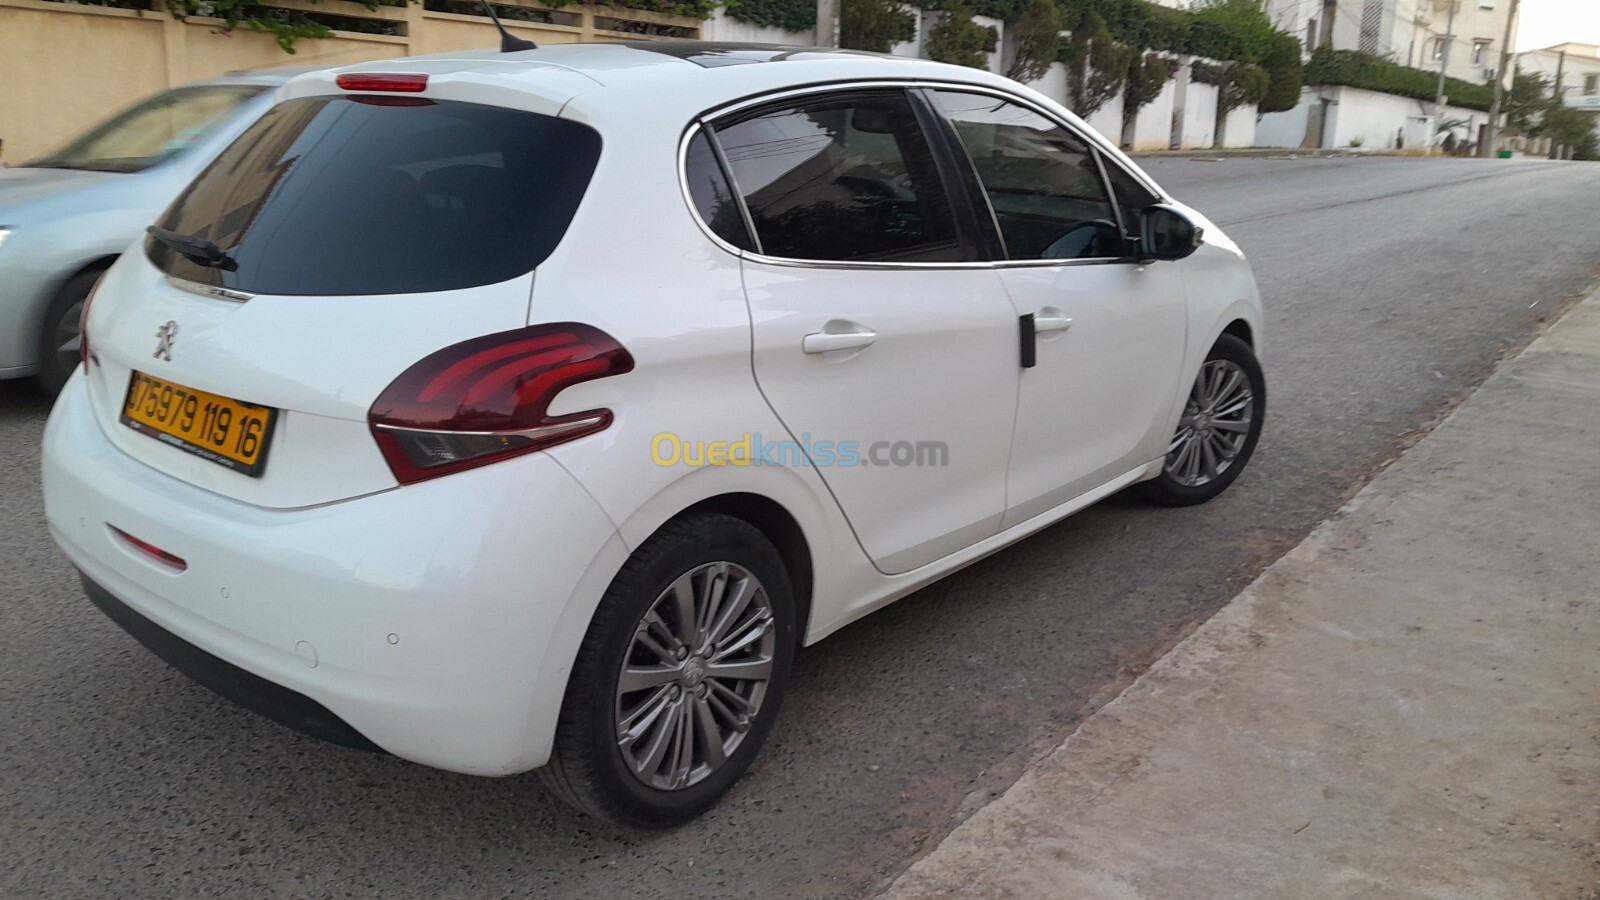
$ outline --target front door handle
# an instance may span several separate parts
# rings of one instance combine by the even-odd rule
[[[826,331],[804,335],[802,342],[802,351],[808,354],[821,354],[836,351],[861,349],[869,346],[875,342],[877,334],[869,329],[863,329],[836,333]]]
[[[1041,334],[1066,330],[1073,324],[1073,320],[1069,317],[1047,310],[1044,310],[1034,316],[1034,329],[1037,334]]]

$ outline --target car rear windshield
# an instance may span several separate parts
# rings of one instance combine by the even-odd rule
[[[240,85],[204,85],[170,90],[124,111],[47,156],[25,164],[30,167],[59,168],[126,173],[138,172],[178,155],[203,140],[241,105],[267,90],[266,86]]]
[[[146,240],[145,250],[152,262],[172,276],[251,293],[302,295],[355,295],[444,291],[500,282],[525,274],[545,259],[559,243],[587,187],[600,152],[600,135],[584,125],[543,115],[484,105],[406,97],[343,96],[291,100],[276,106],[224,151],[170,207],[157,226],[187,238],[212,243],[223,256],[183,249],[172,241]]]

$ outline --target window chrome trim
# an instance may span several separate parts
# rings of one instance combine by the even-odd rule
[[[679,187],[690,215],[704,234],[722,249],[742,259],[770,265],[799,268],[865,270],[949,270],[1026,268],[1139,263],[1134,257],[1104,257],[1051,260],[986,260],[951,262],[913,262],[810,260],[771,256],[735,247],[716,234],[700,215],[689,189],[686,166],[688,144],[700,129],[709,129],[713,148],[721,162],[722,152],[714,130],[718,121],[735,116],[750,109],[794,98],[847,91],[889,88],[908,90],[919,88],[934,90],[944,89],[984,94],[1023,105],[1097,149],[1111,146],[1098,133],[1086,134],[1024,97],[1002,89],[960,81],[946,81],[921,77],[900,79],[845,80],[815,83],[742,98],[705,111],[693,119],[680,140],[677,163]],[[760,247],[760,240],[733,172],[725,171],[750,231],[752,239]],[[1134,170],[1126,170],[1159,197],[1167,200],[1167,194]],[[935,107],[941,116],[949,117]]]
[[[180,278],[170,274],[165,276],[169,285],[184,291],[204,297],[239,303],[244,303],[254,298],[255,294],[247,293],[199,283]]]

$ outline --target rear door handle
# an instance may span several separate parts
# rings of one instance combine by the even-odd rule
[[[877,334],[868,328],[855,331],[838,333],[822,332],[805,335],[802,340],[802,351],[808,354],[820,354],[834,351],[866,348],[875,342]]]
[[[1042,312],[1034,316],[1034,332],[1040,334],[1065,330],[1071,327],[1073,320],[1069,317],[1061,315],[1049,315]]]

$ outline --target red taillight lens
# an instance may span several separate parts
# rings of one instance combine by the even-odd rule
[[[85,375],[89,375],[89,367],[91,355],[89,335],[87,328],[91,305],[99,288],[104,276],[102,275],[91,288],[80,311],[79,331],[80,351],[80,359]]]
[[[606,429],[614,417],[609,409],[595,409],[559,416],[548,415],[549,405],[561,390],[578,383],[632,371],[633,359],[615,339],[593,327],[576,323],[544,324],[469,340],[435,352],[412,366],[385,389],[369,411],[370,427],[396,479],[408,484],[538,450]]]
[[[109,529],[132,548],[145,556],[179,572],[185,571],[187,567],[186,561],[151,544],[127,533],[113,526],[108,525]]]
[[[336,77],[336,84],[344,90],[353,91],[414,93],[425,91],[428,81],[428,76],[423,74],[362,73],[355,74],[341,74]]]

